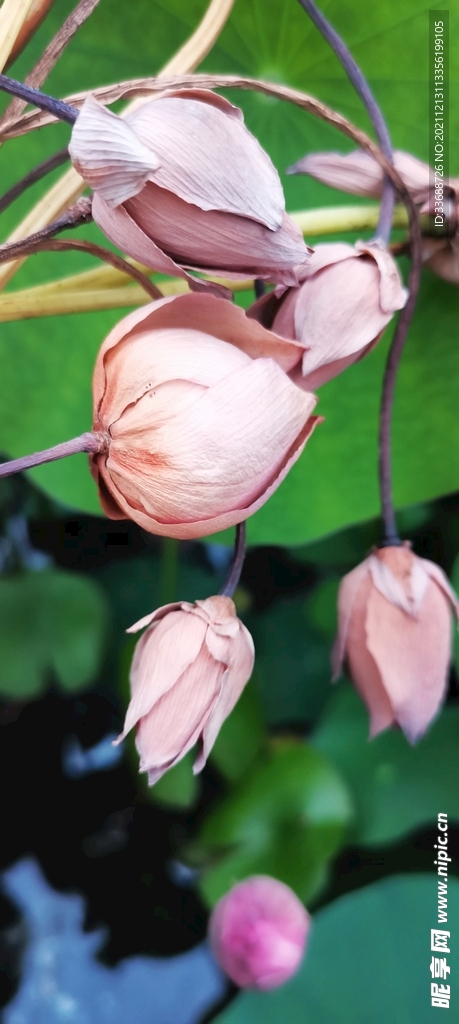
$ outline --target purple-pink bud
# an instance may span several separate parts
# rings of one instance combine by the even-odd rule
[[[284,984],[297,970],[303,957],[310,927],[310,916],[298,898],[288,886],[273,877],[260,875],[250,877],[236,885],[217,903],[210,918],[209,937],[212,950],[217,961],[230,978],[240,987],[269,990]]]

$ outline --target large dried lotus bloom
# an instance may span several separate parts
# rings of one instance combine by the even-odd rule
[[[266,153],[244,125],[242,112],[223,98],[205,90],[192,89],[165,93],[121,119],[89,97],[85,102],[75,124],[69,150],[75,168],[94,191],[92,211],[94,219],[107,237],[123,251],[158,272],[186,277],[196,290],[207,286],[187,274],[185,268],[238,277],[257,277],[287,284],[297,284],[296,267],[305,264],[309,252],[299,230],[285,213],[285,201],[278,173]]]
[[[314,390],[333,378],[372,349],[396,311],[404,306],[407,297],[395,260],[378,242],[358,243],[354,246],[344,243],[331,243],[318,245],[302,275],[302,284],[278,295],[271,293],[262,297],[248,310],[248,316],[255,318],[278,335],[297,341],[304,349],[296,368],[290,372],[291,380],[308,390]]]
[[[401,727],[409,740],[414,743],[422,736],[437,713],[445,693],[451,653],[451,609],[459,618],[459,604],[442,570],[435,564],[414,554],[408,545],[378,548],[361,565],[345,576],[341,584],[338,601],[339,626],[333,654],[334,676],[338,676],[344,661],[355,685],[370,712],[370,736],[374,735],[395,723]]]
[[[254,659],[253,642],[249,632],[237,617],[233,600],[224,596],[214,596],[191,604],[185,602],[166,605],[146,616],[127,631],[132,633],[147,626],[136,647],[130,673],[131,696],[123,731],[117,742],[121,741],[132,728],[136,726],[136,744],[140,757],[140,771],[148,772],[148,781],[151,786],[197,744],[201,747],[194,768],[195,774],[203,768],[223,722],[232,710],[252,672]]]
[[[285,374],[298,359],[297,346],[272,335],[230,302],[204,294],[187,294],[157,301],[127,316],[113,329],[99,351],[94,374],[94,430],[106,434],[107,450],[91,457],[91,469],[98,484],[103,508],[108,518],[131,518],[149,532],[180,538],[202,537],[243,521],[265,503],[298,458],[319,418],[310,416],[318,399],[296,387]]]
[[[273,877],[261,875],[252,876],[237,884],[218,902],[212,912],[209,924],[209,937],[212,950],[217,961],[230,978],[240,987],[268,991],[285,983],[298,969],[303,957],[310,927],[310,917],[300,900],[288,886]]]

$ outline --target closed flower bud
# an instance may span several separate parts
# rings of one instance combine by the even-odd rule
[[[443,236],[438,234],[438,226],[433,235],[424,234],[422,244],[423,263],[434,273],[453,284],[459,284],[459,178],[443,179],[441,193],[441,207],[439,201],[438,183],[433,169],[409,153],[395,150],[393,155],[394,167],[399,174],[422,214],[428,214],[433,218],[441,212],[443,223],[440,227],[444,232]],[[383,170],[371,155],[361,150],[357,150],[345,155],[331,152],[311,153],[290,168],[289,173],[305,173],[334,188],[358,195],[376,198],[381,197],[383,182]]]
[[[215,596],[190,604],[185,602],[166,605],[145,617],[127,631],[133,633],[144,627],[148,627],[136,646],[130,674],[131,696],[123,731],[117,743],[136,725],[136,744],[140,757],[140,771],[148,772],[148,782],[152,785],[198,743],[200,748],[194,767],[195,774],[203,768],[223,722],[232,710],[252,672],[254,659],[253,642],[249,632],[237,617],[233,600],[224,596]]]
[[[266,991],[284,984],[297,970],[303,957],[310,927],[310,917],[302,903],[288,886],[272,877],[260,875],[250,877],[236,885],[217,903],[211,915],[209,926],[210,945],[217,961],[230,978],[240,987]]]
[[[314,395],[303,392],[291,382],[281,366],[288,370],[298,357],[296,346],[270,334],[231,303],[209,295],[189,294],[159,301],[130,314],[113,329],[99,351],[94,374],[94,429],[106,435],[107,449],[91,457],[91,468],[99,487],[102,507],[109,518],[131,518],[149,532],[180,538],[201,537],[241,522],[258,509],[276,489],[302,451],[319,418],[310,416],[317,401]]]
[[[248,310],[248,316],[256,319],[280,335],[299,342],[304,351],[295,369],[290,372],[291,380],[308,390],[314,390],[333,378],[372,349],[396,311],[405,305],[407,294],[403,287],[397,266],[391,255],[378,242],[358,243],[354,246],[344,243],[331,243],[318,245],[309,262],[302,272],[302,284],[279,295],[271,293],[262,297]]]
[[[375,550],[362,564],[345,576],[341,584],[338,601],[339,626],[333,654],[334,677],[338,677],[344,660],[351,678],[370,711],[370,736],[374,735],[393,724],[398,724],[412,743],[416,742],[425,732],[438,710],[445,693],[451,653],[451,609],[459,618],[459,605],[446,577],[437,565],[414,554],[407,544]]]
[[[184,267],[233,276],[253,276],[287,284],[297,284],[296,267],[305,264],[309,252],[297,227],[285,213],[285,201],[278,173],[257,141],[245,127],[241,111],[221,97],[201,89],[165,93],[123,118],[118,117],[91,98],[86,100],[73,129],[69,150],[74,166],[94,191],[93,218],[109,239],[130,256],[157,271],[187,277],[195,289],[206,288],[204,283],[188,276]]]

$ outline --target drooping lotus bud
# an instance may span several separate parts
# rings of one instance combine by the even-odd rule
[[[370,712],[370,736],[374,735],[396,722],[413,744],[421,737],[436,714],[444,697],[451,654],[451,609],[459,618],[459,604],[444,573],[437,565],[414,554],[407,544],[375,550],[362,564],[345,576],[341,584],[338,601],[339,626],[333,654],[334,679],[339,676],[343,660],[355,685]]]
[[[209,924],[209,937],[212,950],[217,961],[230,978],[240,987],[266,991],[282,985],[297,971],[303,957],[310,927],[310,916],[298,898],[288,886],[272,877],[260,875],[250,877],[234,886],[216,905],[212,912]]]
[[[290,372],[291,380],[308,390],[314,390],[333,378],[372,349],[396,311],[405,305],[407,293],[403,287],[396,263],[386,249],[376,242],[359,242],[354,246],[344,243],[319,244],[302,272],[302,284],[278,295],[272,293],[261,297],[248,311],[248,316],[254,318],[285,338],[297,340],[303,347],[304,352],[296,368]]]
[[[69,149],[74,166],[94,191],[92,211],[97,224],[112,242],[133,258],[161,273],[185,275],[196,290],[206,287],[203,282],[189,277],[184,267],[238,277],[252,276],[287,284],[297,284],[296,267],[305,264],[309,252],[299,230],[285,213],[285,201],[278,173],[265,152],[244,125],[242,112],[223,98],[205,90],[188,90],[165,93],[121,119],[88,97],[75,124]]]
[[[148,771],[148,782],[152,785],[198,743],[200,751],[194,766],[195,774],[203,768],[223,722],[232,710],[252,673],[254,658],[254,649],[251,635],[237,617],[233,600],[224,596],[214,596],[191,604],[185,602],[166,605],[146,616],[129,629],[129,634],[148,627],[136,646],[130,674],[131,696],[123,731],[116,742],[120,742],[132,728],[136,725],[136,744],[140,757],[140,771]]]
[[[301,173],[308,174],[323,183],[340,190],[363,196],[378,198],[382,194],[383,170],[371,155],[361,150],[357,150],[345,155],[331,152],[311,153],[289,168],[289,173]],[[439,235],[437,231],[432,235],[424,234],[422,244],[423,263],[434,273],[453,284],[459,284],[459,178],[444,179],[441,196],[445,230],[444,236]],[[439,196],[435,189],[436,180],[434,170],[411,154],[401,151],[393,151],[394,166],[408,189],[421,214],[429,214],[433,219],[439,211]]]
[[[383,169],[371,155],[360,149],[347,154],[332,152],[318,152],[309,154],[290,167],[287,173],[294,174],[306,174],[333,188],[357,195],[376,198],[381,196],[384,176]],[[393,161],[395,168],[416,201],[423,201],[432,182],[430,167],[412,155],[403,151],[394,150]]]
[[[91,456],[91,468],[99,488],[102,506],[108,518],[131,518],[149,532],[180,538],[201,537],[245,520],[270,497],[301,453],[319,418],[310,416],[318,399],[294,386],[277,362],[287,370],[298,360],[297,347],[270,334],[231,303],[209,295],[189,294],[155,302],[127,316],[113,329],[99,351],[94,374],[94,430],[107,436],[107,451]]]

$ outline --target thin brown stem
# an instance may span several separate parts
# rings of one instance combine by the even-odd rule
[[[0,90],[23,100],[27,103],[33,103],[41,109],[50,113],[59,120],[73,125],[78,117],[78,110],[66,103],[5,75],[0,73]]]
[[[45,228],[23,239],[0,246],[0,264],[14,259],[23,258],[43,251],[83,251],[107,263],[130,277],[138,283],[152,299],[164,298],[163,294],[149,278],[134,266],[110,250],[89,241],[78,239],[58,239],[53,236],[58,232],[77,227],[92,220],[91,199],[83,197],[60,218]]]
[[[301,5],[335,53],[343,67],[350,81],[363,103],[368,113],[374,128],[381,150],[388,161],[392,162],[392,146],[388,128],[381,110],[363,73],[341,37],[322,12],[317,7],[313,0],[299,0]],[[386,175],[384,181],[380,213],[376,237],[386,246],[388,242],[391,228],[395,198],[395,192],[391,179]]]
[[[37,251],[39,245],[62,231],[75,228],[92,221],[92,200],[88,197],[82,197],[57,219],[42,229],[22,239],[0,245],[0,263],[26,255],[25,250],[29,250],[31,247]]]
[[[35,466],[54,461],[82,452],[95,453],[106,451],[108,447],[108,436],[101,433],[87,432],[69,441],[64,442],[53,447],[33,454],[15,459],[0,465],[0,477],[4,477],[18,473]]]
[[[39,89],[43,84],[78,29],[87,19],[98,4],[100,0],[79,0],[79,2],[45,49],[42,55],[26,78],[24,85]],[[11,121],[15,121],[21,114],[27,104],[25,99],[15,97],[9,105],[0,119],[0,129]]]
[[[0,214],[7,208],[29,188],[48,174],[69,160],[69,156],[67,146],[35,167],[0,197]]]
[[[246,547],[246,530],[245,521],[236,526],[236,534],[234,552],[233,557],[226,581],[220,591],[220,595],[232,597],[239,583],[245,557]]]

